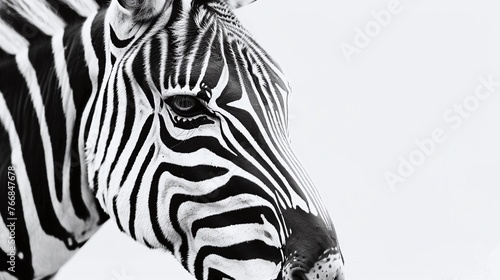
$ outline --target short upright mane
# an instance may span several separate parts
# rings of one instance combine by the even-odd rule
[[[69,25],[82,20],[103,7],[107,6],[107,0],[1,0],[0,5],[0,61],[7,56],[16,54],[39,41],[49,38]]]

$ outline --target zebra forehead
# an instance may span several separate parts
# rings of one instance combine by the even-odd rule
[[[225,3],[217,1],[195,1],[196,5],[191,5],[189,10],[183,10],[184,7],[173,4],[172,19],[151,40],[147,47],[153,72],[161,72],[161,77],[157,77],[158,82],[163,82],[163,89],[174,89],[178,92],[183,90],[187,92],[200,90],[202,83],[212,90],[221,84],[221,79],[227,79],[224,89],[218,88],[225,93],[218,96],[230,102],[234,99],[239,99],[243,94],[250,95],[258,95],[263,104],[269,104],[273,107],[282,108],[286,106],[286,99],[290,88],[285,76],[276,62],[255,42],[250,34],[240,23],[232,11]],[[259,104],[252,99],[250,104]]]
[[[182,57],[189,53],[193,54],[199,50],[206,52],[214,49],[214,45],[218,39],[222,39],[224,43],[235,43],[244,48],[260,48],[252,38],[250,34],[241,24],[232,11],[224,3],[216,1],[205,1],[200,4],[192,5],[187,12],[183,7],[174,5],[172,14],[172,18],[167,26],[170,39],[177,43],[174,49],[177,56]],[[215,42],[209,40],[216,38]],[[194,1],[196,3],[201,1]]]

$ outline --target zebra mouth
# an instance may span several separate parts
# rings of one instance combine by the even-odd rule
[[[345,280],[344,262],[340,251],[337,247],[326,250],[320,257],[319,260],[312,264],[297,254],[287,260],[283,270],[283,280]]]

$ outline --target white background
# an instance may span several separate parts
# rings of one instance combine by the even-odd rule
[[[371,43],[352,56],[350,64],[340,47],[343,42],[355,46],[356,27],[363,31],[368,24],[375,33],[372,11],[386,9],[391,0],[351,0],[347,1],[315,0],[262,0],[238,11],[238,15],[257,40],[280,64],[288,76],[294,90],[291,100],[291,134],[294,147],[323,196],[336,226],[346,261],[348,280],[406,280],[410,279],[445,280],[500,280],[500,87],[488,98],[481,101],[460,126],[443,119],[443,114],[466,99],[470,101],[479,82],[478,76],[487,77],[491,74],[500,82],[500,2],[491,0],[418,0],[398,0],[401,11],[393,15],[390,23],[371,38]],[[131,241],[109,223],[61,271],[56,280],[90,279],[116,280],[169,279],[192,279],[173,258],[150,251]],[[391,189],[384,176],[388,171],[397,174],[401,159],[420,152],[415,142],[429,138],[435,129],[443,130],[447,141],[437,144],[434,153],[424,157],[411,175]]]

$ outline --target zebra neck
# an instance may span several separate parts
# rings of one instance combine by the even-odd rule
[[[70,26],[51,37],[31,45],[29,49],[21,50],[14,56],[9,56],[0,62],[0,142],[2,146],[0,153],[0,170],[6,171],[6,165],[15,167],[17,178],[18,195],[15,206],[22,210],[19,214],[16,226],[16,246],[19,258],[19,270],[24,272],[27,280],[54,273],[92,235],[107,218],[89,188],[80,143],[80,129],[86,108],[93,91],[92,77],[86,56],[87,52],[83,31],[84,22]],[[48,258],[47,252],[55,252]]]
[[[83,241],[90,237],[97,228],[108,219],[108,215],[101,208],[89,188],[87,176],[82,137],[85,121],[85,115],[92,97],[100,86],[96,82],[104,71],[103,63],[94,60],[88,53],[99,52],[98,47],[104,45],[104,38],[97,36],[103,30],[105,10],[103,10],[86,19],[72,24],[46,41],[31,47],[28,53],[31,63],[36,71],[42,94],[50,95],[53,103],[46,102],[45,107],[51,109],[46,111],[47,122],[54,124],[59,128],[59,133],[52,134],[62,136],[66,143],[52,144],[54,155],[61,155],[54,159],[56,181],[60,181],[64,192],[69,192],[74,210],[75,216],[67,219],[78,219],[85,224],[83,231],[79,239]],[[99,64],[100,72],[92,68]],[[54,58],[49,60],[50,55]]]

